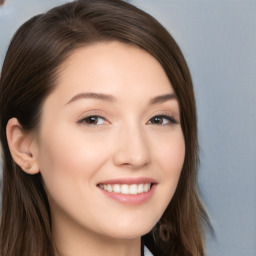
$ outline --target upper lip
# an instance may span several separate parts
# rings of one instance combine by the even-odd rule
[[[157,183],[157,181],[155,179],[147,177],[140,177],[134,178],[128,177],[130,178],[122,178],[106,180],[103,181],[98,183],[99,184],[128,184],[126,185],[134,184],[151,183]]]

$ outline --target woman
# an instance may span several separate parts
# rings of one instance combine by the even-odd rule
[[[187,65],[177,44],[164,28],[153,18],[130,4],[117,0],[80,0],[57,7],[46,13],[34,17],[21,26],[14,37],[7,52],[2,71],[0,83],[1,139],[3,151],[3,184],[1,234],[1,256],[86,255],[151,255],[149,250],[155,255],[204,255],[202,221],[208,219],[200,200],[197,188],[198,144],[197,140],[196,111],[192,83]]]

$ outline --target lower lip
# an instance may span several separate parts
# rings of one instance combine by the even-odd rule
[[[146,192],[138,194],[132,195],[134,194],[124,194],[112,192],[109,192],[99,187],[103,194],[121,203],[127,204],[130,205],[140,205],[145,203],[150,200],[154,193],[156,188],[156,184],[153,184],[148,192]]]

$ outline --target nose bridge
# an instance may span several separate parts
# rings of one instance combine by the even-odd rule
[[[115,164],[120,165],[124,165],[129,166],[132,168],[138,168],[142,167],[146,165],[150,162],[150,154],[148,142],[147,137],[142,125],[139,124],[139,122],[128,122],[130,123],[123,124],[120,128],[117,140],[116,145],[114,156],[114,160]]]

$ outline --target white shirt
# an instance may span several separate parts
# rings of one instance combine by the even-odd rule
[[[148,249],[145,245],[144,247],[144,256],[153,256],[153,255]]]

